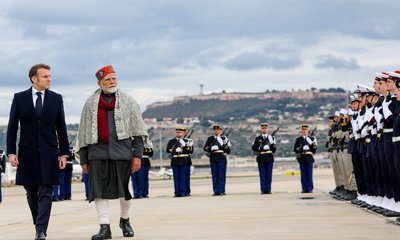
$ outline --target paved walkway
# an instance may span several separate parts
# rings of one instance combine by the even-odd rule
[[[344,202],[332,199],[327,192],[333,188],[333,178],[330,170],[317,170],[315,174],[315,191],[311,194],[303,194],[299,193],[300,185],[298,176],[292,176],[274,175],[273,194],[269,195],[260,195],[258,178],[254,176],[227,178],[227,196],[211,197],[211,178],[200,178],[192,179],[192,196],[185,198],[173,198],[173,180],[163,180],[151,181],[150,198],[146,199],[133,200],[131,213],[135,234],[134,239],[158,240],[163,239],[184,239],[228,240],[303,239],[400,239],[400,226],[395,224],[395,218],[386,218]],[[47,240],[56,239],[74,240],[89,239],[98,229],[94,204],[89,204],[84,201],[83,184],[76,182],[73,186],[73,201],[54,202]],[[33,239],[34,231],[23,188],[17,186],[3,189],[3,202],[0,206],[0,239],[16,239],[20,240]],[[110,216],[113,239],[123,239],[121,231],[118,227],[119,213],[119,201],[110,201]]]

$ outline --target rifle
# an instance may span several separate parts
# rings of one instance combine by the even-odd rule
[[[315,135],[317,132],[317,127],[315,127],[310,133],[309,135],[311,136],[315,136]]]
[[[228,137],[229,135],[233,130],[232,128],[227,128],[225,129],[224,129],[220,136],[226,135],[224,136]],[[215,145],[216,141],[217,143],[217,138],[215,138],[213,142],[212,141],[211,146]],[[225,135],[226,130],[227,132]]]
[[[233,128],[228,128],[228,130],[226,134],[225,135],[227,138],[233,130]],[[224,131],[221,135],[221,136],[224,135]]]
[[[190,136],[194,133],[194,129],[189,129],[191,130],[187,131],[183,137],[183,139],[186,138],[190,138]],[[174,144],[173,149],[175,149],[179,146],[177,145],[180,144],[179,140]]]
[[[275,136],[275,135],[279,130],[281,127],[280,125],[278,128],[271,133],[271,136]]]
[[[153,131],[152,130],[149,134],[148,139],[151,140],[154,136],[155,135]]]
[[[185,135],[184,138],[190,138],[193,133],[194,133],[194,129],[190,129]]]

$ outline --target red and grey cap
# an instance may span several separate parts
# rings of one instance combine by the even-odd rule
[[[101,80],[102,79],[107,75],[111,73],[115,73],[114,68],[110,65],[106,65],[108,66],[105,66],[98,70],[95,75],[98,80]]]

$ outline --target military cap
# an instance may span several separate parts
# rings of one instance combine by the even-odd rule
[[[222,129],[221,125],[219,124],[213,124],[212,127],[213,130],[220,129]]]
[[[341,110],[340,108],[339,114],[345,115],[349,114],[348,113],[347,109],[342,108]]]
[[[373,92],[375,92],[375,90],[373,88],[362,85],[357,85],[358,90],[361,96],[363,96]]]
[[[396,81],[400,80],[400,70],[399,70],[392,72],[388,72],[389,78],[391,80]]]
[[[268,123],[262,123],[261,122],[260,127],[268,127],[269,126]]]
[[[302,130],[304,128],[308,129],[309,127],[309,125],[307,124],[302,124],[301,126]]]
[[[182,131],[186,132],[187,130],[187,128],[183,126],[179,126],[175,128],[175,131]]]
[[[351,99],[351,102],[355,102],[356,101],[360,102],[359,96],[360,98],[360,92],[357,90],[356,90],[353,95],[353,99]]]

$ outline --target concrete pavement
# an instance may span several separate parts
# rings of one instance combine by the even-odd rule
[[[185,198],[173,198],[173,180],[154,180],[150,182],[150,198],[133,200],[131,211],[131,222],[135,231],[135,239],[205,239],[209,240],[220,239],[238,240],[247,239],[342,239],[400,239],[400,226],[395,224],[395,218],[387,218],[357,207],[349,203],[332,199],[327,192],[333,189],[333,177],[330,169],[316,170],[314,175],[315,191],[311,194],[301,194],[299,176],[283,176],[282,172],[274,175],[271,195],[259,195],[259,182],[256,173],[252,173],[253,176],[236,176],[227,179],[226,196],[212,197],[211,179],[193,175],[191,183],[192,196]],[[47,239],[69,239],[88,239],[98,231],[98,227],[94,203],[88,204],[84,199],[83,183],[74,183],[72,201],[54,202],[50,221]],[[0,206],[0,239],[16,239],[20,240],[33,239],[34,231],[28,206],[26,202],[24,189],[20,186],[3,188],[3,202]],[[124,239],[118,226],[119,214],[119,201],[110,201],[110,216],[113,239]]]

